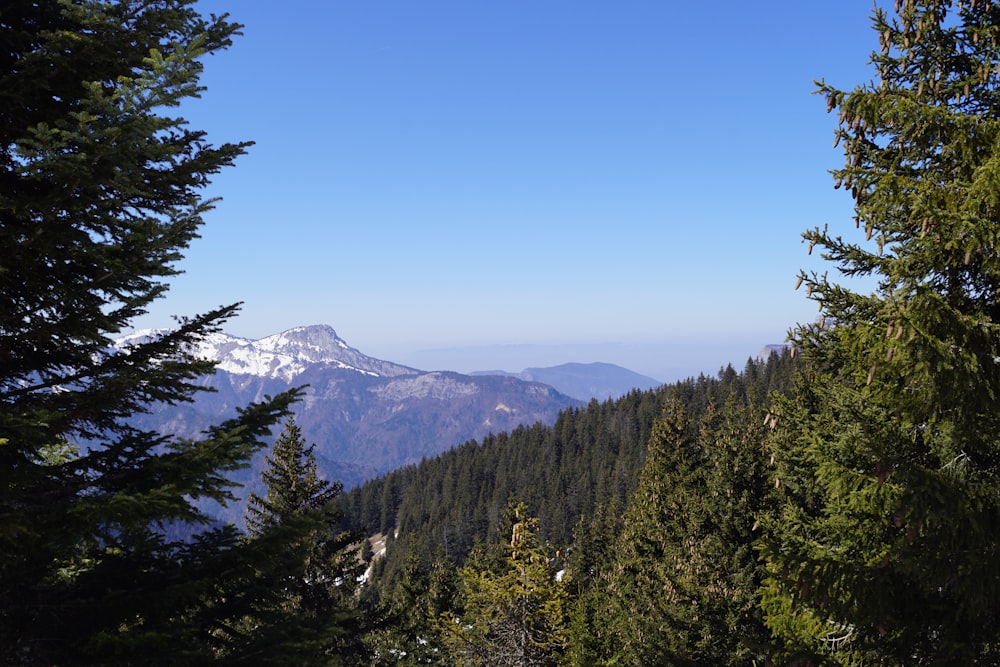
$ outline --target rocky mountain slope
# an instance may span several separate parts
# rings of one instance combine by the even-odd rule
[[[215,391],[201,393],[194,403],[165,407],[136,419],[141,426],[184,437],[197,435],[204,428],[234,414],[237,407],[293,387],[308,385],[304,399],[295,407],[296,418],[308,442],[316,444],[316,454],[325,477],[341,480],[348,487],[387,471],[435,455],[467,441],[535,422],[552,423],[560,410],[581,403],[544,384],[512,377],[463,375],[449,372],[426,372],[370,357],[347,345],[330,326],[306,326],[254,341],[221,334],[210,336],[197,350],[198,355],[218,362],[216,373],[201,380]],[[251,469],[240,474],[238,480],[255,489],[263,461],[260,455]],[[143,330],[117,341],[124,350],[130,342],[157,333]]]

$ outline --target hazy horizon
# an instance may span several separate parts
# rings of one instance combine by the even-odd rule
[[[752,345],[731,344],[727,346],[695,343],[647,344],[601,343],[566,345],[490,345],[416,350],[389,360],[423,370],[450,370],[462,373],[481,371],[501,371],[517,373],[529,368],[557,366],[568,363],[611,363],[664,383],[668,383],[703,374],[711,376],[728,364],[741,371],[748,358],[755,358],[766,345],[783,341],[768,341],[750,349]]]
[[[300,325],[329,322],[351,345],[370,355],[418,365],[467,364],[471,349],[498,354],[474,357],[504,370],[563,363],[565,345],[587,354],[571,361],[608,361],[662,380],[744,361],[765,344],[782,342],[789,327],[815,318],[815,304],[794,288],[799,269],[826,271],[821,258],[807,255],[800,233],[817,226],[854,234],[851,196],[835,189],[829,172],[844,160],[832,143],[836,121],[813,91],[818,77],[849,89],[873,76],[866,60],[879,41],[869,25],[870,1],[676,3],[648,0],[620,5],[589,1],[415,4],[392,0],[376,5],[326,2],[242,3],[202,0],[202,11],[230,12],[246,28],[229,51],[205,60],[204,95],[177,111],[213,142],[255,140],[247,155],[213,178],[204,195],[222,198],[179,266],[168,295],[134,323],[135,328],[171,326],[171,315],[191,315],[242,300],[242,313],[224,327],[234,335],[255,339]],[[498,352],[507,345],[535,347],[521,356]]]

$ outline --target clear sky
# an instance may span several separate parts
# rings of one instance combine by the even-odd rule
[[[225,327],[232,334],[255,339],[302,324],[330,324],[351,345],[372,356],[425,368],[513,370],[568,361],[609,361],[665,381],[692,370],[716,371],[726,360],[740,364],[766,343],[782,342],[790,326],[817,317],[816,305],[793,289],[799,268],[833,269],[806,255],[800,232],[821,225],[854,235],[850,198],[834,188],[828,170],[843,163],[832,143],[836,119],[813,92],[815,78],[849,89],[871,78],[868,58],[878,39],[869,22],[871,0],[805,0],[685,2],[670,0],[246,0],[237,3],[212,0],[199,5],[207,12],[228,11],[246,27],[230,51],[206,59],[204,98],[183,107],[182,114],[216,143],[249,139],[257,146],[216,179],[206,194],[223,198],[189,252],[169,293],[135,326],[169,326],[171,314],[188,315],[243,300],[243,313]]]

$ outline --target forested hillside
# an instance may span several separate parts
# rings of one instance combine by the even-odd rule
[[[812,271],[799,275],[820,318],[793,328],[789,354],[561,413],[556,422],[497,433],[376,479],[344,495],[341,483],[321,476],[316,449],[291,416],[302,391],[293,388],[248,405],[191,438],[142,428],[137,418],[160,406],[190,403],[214,364],[191,353],[240,308],[238,303],[180,320],[177,328],[116,349],[112,341],[164,291],[212,205],[201,190],[251,144],[212,144],[173,112],[198,94],[203,56],[225,50],[241,28],[224,16],[203,16],[189,0],[7,0],[0,19],[0,377],[0,665],[578,665],[1000,665],[1000,137],[1000,4],[989,0],[903,0],[873,10],[875,80],[846,91],[819,81],[846,161],[832,176],[854,201],[854,225],[843,235],[818,227],[802,235],[847,281]],[[237,502],[232,474],[266,449],[258,492],[248,495],[246,526],[217,525],[197,502]],[[386,550],[377,554],[366,535],[385,538]]]
[[[541,538],[554,544],[569,544],[576,521],[593,515],[595,508],[614,503],[623,507],[635,489],[654,422],[671,399],[683,400],[697,416],[711,404],[723,404],[731,391],[765,398],[772,391],[786,391],[790,382],[792,357],[775,355],[765,361],[749,360],[741,374],[729,366],[714,376],[702,376],[647,391],[634,391],[623,397],[563,411],[551,427],[538,424],[488,436],[481,441],[472,441],[420,464],[401,468],[351,490],[344,497],[344,508],[354,527],[388,534],[398,530],[403,535],[422,532],[433,526],[449,556],[462,561],[474,539],[497,535],[501,511],[510,498],[517,497],[541,520]]]
[[[538,537],[550,556],[578,565],[589,562],[599,541],[606,547],[622,528],[621,517],[636,492],[651,438],[670,406],[682,406],[690,419],[689,430],[710,439],[705,416],[737,408],[745,410],[751,438],[739,454],[750,457],[763,470],[761,441],[770,394],[789,391],[795,363],[791,355],[773,355],[767,360],[749,360],[741,373],[728,366],[714,377],[702,376],[644,392],[636,391],[624,397],[562,412],[553,427],[534,425],[471,442],[418,465],[405,467],[351,490],[343,498],[342,510],[353,528],[389,536],[385,556],[375,560],[367,594],[373,603],[398,597],[398,587],[412,587],[417,579],[443,567],[462,567],[476,547],[494,548],[510,538],[512,506],[524,502],[528,513],[538,520]],[[592,584],[587,573],[574,572],[578,593]]]

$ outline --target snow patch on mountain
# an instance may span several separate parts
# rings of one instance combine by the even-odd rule
[[[334,329],[326,324],[298,327],[256,340],[241,338],[222,333],[214,333],[205,337],[192,351],[196,356],[215,361],[218,369],[232,374],[280,379],[289,383],[304,372],[318,365],[348,370],[374,377],[392,377],[417,373],[414,369],[369,357],[351,347],[337,335]],[[140,330],[118,339],[115,346],[125,351],[132,345],[140,344],[163,334],[164,330]]]

